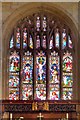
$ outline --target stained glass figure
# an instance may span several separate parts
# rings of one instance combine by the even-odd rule
[[[55,52],[52,52],[50,56],[49,63],[50,75],[50,79],[49,83],[59,83],[60,71],[60,67],[59,69],[60,62],[59,58],[58,53],[54,51]]]
[[[29,18],[28,23],[31,25],[32,24],[31,20]]]
[[[46,31],[47,25],[46,17],[43,17],[43,31]]]
[[[13,37],[12,35],[10,42],[10,48],[14,48],[13,47],[14,44]]]
[[[53,36],[52,36],[49,43],[49,49],[52,49],[53,47]]]
[[[16,33],[16,47],[19,48],[20,48],[20,28],[17,28]]]
[[[62,84],[63,82],[63,87],[72,87],[73,83],[73,82],[72,78],[73,80],[72,75],[71,73],[63,73],[63,80]]]
[[[27,28],[24,28],[23,33],[23,48],[26,48],[27,46],[27,38],[28,40],[27,32]]]
[[[56,85],[49,85],[49,90],[50,88],[49,93],[50,91],[49,95],[49,99],[52,100],[59,100],[60,98],[59,85],[55,84]]]
[[[9,88],[9,100],[19,100],[19,89],[17,88]]]
[[[46,35],[43,35],[43,48],[46,48]]]
[[[33,48],[33,40],[31,34],[29,37],[29,45],[32,50]]]
[[[62,48],[64,49],[66,46],[67,37],[66,36],[66,32],[64,28],[62,35]]]
[[[37,31],[41,30],[40,29],[40,17],[37,17],[36,24]]]
[[[40,46],[40,36],[38,34],[36,37],[36,48],[39,48]]]
[[[63,99],[66,100],[70,100],[74,97],[73,96],[72,88],[63,88]]]
[[[21,65],[19,65],[20,61],[20,57],[18,52],[14,51],[15,52],[11,52],[11,54],[9,58],[9,68],[10,72],[19,72],[20,68],[19,66]]]
[[[63,71],[66,72],[72,72],[72,57],[71,53],[67,52],[65,54],[64,52],[63,61]]]
[[[22,100],[32,100],[33,98],[33,86],[29,84],[23,84],[22,89]]]
[[[9,87],[19,87],[19,77],[17,76],[10,75],[9,80]]]
[[[23,60],[23,74],[21,75],[23,75],[22,79],[24,83],[32,83],[33,76],[32,78],[33,74],[32,76],[33,70],[33,57],[31,52],[28,51],[24,53]]]
[[[43,51],[39,51],[41,52],[37,54],[36,61],[36,83],[45,83],[46,81],[46,57],[44,52]]]
[[[36,86],[36,90],[35,99],[38,100],[46,100],[46,85],[42,84],[37,84]]]
[[[70,35],[68,35],[68,42],[69,48],[72,48],[73,47],[72,42]]]
[[[59,48],[60,38],[58,29],[57,28],[55,35],[55,45],[58,49]]]

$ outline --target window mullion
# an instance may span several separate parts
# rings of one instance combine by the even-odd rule
[[[47,51],[46,58],[46,98],[48,101],[49,97],[49,85],[50,75],[49,72],[50,74],[49,63],[49,58],[50,54],[49,56],[49,51]]]
[[[21,40],[20,51],[20,81],[19,86],[20,84],[19,89],[20,93],[19,94],[19,99],[22,99],[22,85],[23,85],[22,81],[22,77],[23,65],[23,29],[21,27],[21,37],[20,42]]]
[[[35,25],[34,25],[34,30],[33,43],[33,101],[35,99],[36,89],[36,50],[37,52],[36,47],[36,27],[35,26],[36,26],[35,22],[36,24],[36,19],[33,20],[35,21],[33,21]]]
[[[67,42],[66,40],[67,44],[66,42],[66,48],[68,48],[68,31],[69,33],[67,26],[66,28],[66,32]]]
[[[50,39],[49,34],[49,21],[47,19],[47,25],[46,38],[46,51],[47,49],[46,54],[46,98],[48,101],[49,97],[49,83],[50,77],[49,79],[50,74],[48,73],[50,73],[49,64],[49,55],[50,57],[49,48],[49,43],[50,45],[49,41],[49,37]]]
[[[60,50],[59,54],[60,60],[60,99],[62,99],[62,59],[63,55],[62,50],[62,32],[63,30],[61,26],[60,33]]]

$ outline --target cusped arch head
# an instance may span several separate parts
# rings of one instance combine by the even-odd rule
[[[60,4],[54,3],[46,3],[40,2],[42,3],[26,3],[14,11],[13,12],[6,20],[3,25],[3,38],[5,41],[4,40],[5,45],[6,45],[8,46],[7,49],[9,46],[9,40],[11,35],[14,27],[17,25],[18,21],[30,15],[32,15],[36,13],[42,12],[42,13],[44,12],[51,15],[52,16],[53,16],[57,19],[58,19],[63,22],[71,29],[74,39],[77,39],[77,32],[78,34],[77,29],[77,27],[75,21],[71,17],[68,12],[67,12],[62,8],[58,5]],[[74,43],[75,45],[75,41],[73,41]],[[6,44],[5,42],[6,40]]]

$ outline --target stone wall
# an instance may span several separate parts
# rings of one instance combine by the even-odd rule
[[[7,19],[8,21],[8,19],[14,12],[19,10],[23,8],[21,7],[26,7],[28,5],[33,6],[31,7],[35,6],[34,5],[38,7],[39,6],[40,8],[40,4],[42,7],[42,5],[46,5],[47,8],[49,6],[54,7],[58,7],[56,8],[60,9],[69,15],[69,17],[73,19],[75,24],[76,24],[77,27],[78,19],[78,3],[76,2],[56,2],[58,3],[54,2],[50,3],[44,2],[32,3],[33,4],[31,5],[30,5],[31,3],[28,2],[29,3],[25,2],[3,2],[2,5],[2,15],[3,21],[2,19],[3,23],[4,24]]]

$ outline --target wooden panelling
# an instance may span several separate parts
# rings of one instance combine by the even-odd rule
[[[67,118],[67,113],[68,115],[69,120],[77,120],[77,107],[75,106],[80,105],[80,102],[79,101],[16,101],[18,100],[14,101],[12,101],[6,100],[8,101],[3,101],[2,104],[4,114],[5,112],[9,112],[9,114],[12,114],[13,118],[13,120],[16,118],[18,118],[23,117],[24,119],[25,120],[38,120],[37,115],[38,117],[40,112],[41,114],[42,115],[44,119],[42,120],[57,120],[63,118]],[[34,103],[37,103],[37,109],[33,109],[33,107],[36,105],[33,106],[33,102]],[[44,105],[48,105],[47,107]],[[43,104],[46,103],[48,104]],[[42,102],[42,104],[40,103]]]
[[[61,113],[55,112],[57,113],[42,113],[42,115],[44,119],[45,120],[49,120],[52,119],[50,120],[57,119],[66,118],[66,113],[63,113],[59,112]],[[39,115],[39,113],[30,113],[32,114],[28,113],[13,113],[13,118],[18,118],[22,117],[27,120],[28,119],[29,120],[33,120],[33,119],[37,120],[37,119]],[[71,118],[76,119],[76,113],[70,113],[69,115],[69,119],[73,119]]]

